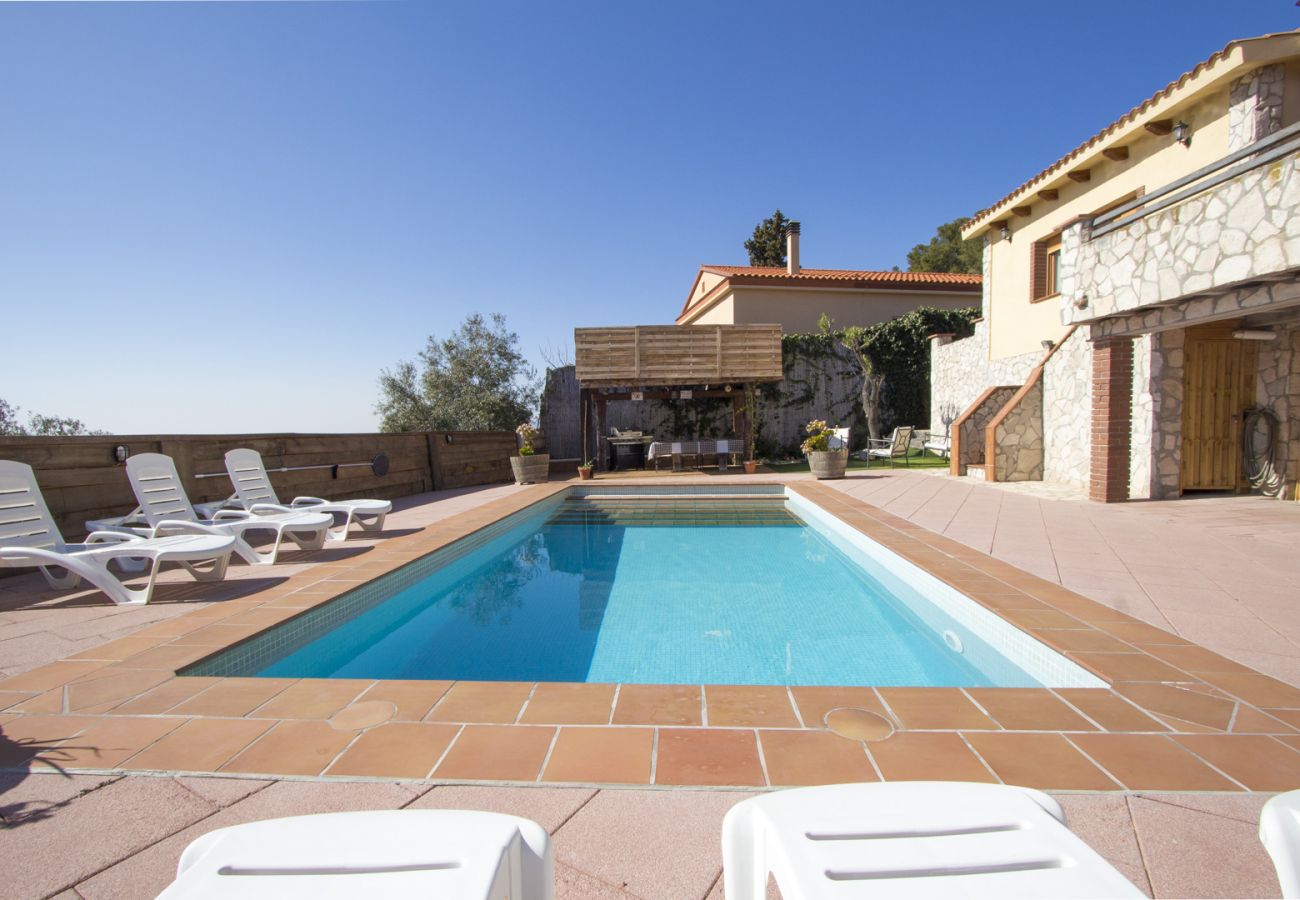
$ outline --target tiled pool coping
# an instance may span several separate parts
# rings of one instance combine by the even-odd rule
[[[1300,690],[813,481],[790,479],[789,487],[864,534],[928,571],[1104,679],[1111,687],[1098,689],[794,688],[719,685],[685,686],[180,677],[174,672],[569,487],[566,483],[531,486],[415,533],[386,539],[358,560],[324,563],[249,597],[220,602],[0,682],[0,767],[57,767],[73,770],[401,778],[449,781],[766,787],[854,780],[934,778],[1004,781],[1057,790],[1286,790],[1300,785]],[[896,731],[884,740],[863,743],[838,736],[824,727],[825,712],[843,706],[867,709],[892,721]]]

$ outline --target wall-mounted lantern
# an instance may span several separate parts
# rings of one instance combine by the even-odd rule
[[[1185,121],[1180,120],[1173,126],[1172,133],[1176,141],[1185,147],[1189,147],[1191,142],[1190,127]]]
[[[129,456],[129,447],[125,445],[118,445],[113,448],[112,455],[113,460],[118,464],[124,464]]]

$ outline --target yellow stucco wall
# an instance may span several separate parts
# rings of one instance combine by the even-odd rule
[[[1057,178],[1039,185],[1021,202],[1031,204],[1031,216],[1011,219],[1012,239],[1002,240],[996,227],[990,229],[990,273],[985,285],[984,313],[989,322],[990,358],[998,359],[1038,350],[1043,339],[1059,341],[1065,332],[1058,300],[1030,301],[1033,244],[1048,237],[1079,216],[1092,215],[1139,190],[1152,191],[1228,154],[1228,89],[1226,84],[1187,108],[1178,110],[1176,115],[1191,126],[1192,146],[1184,148],[1171,137],[1145,134],[1127,143],[1130,158],[1123,161],[1104,160],[1090,165],[1090,181],[1080,184],[1068,179],[1063,170]],[[1037,198],[1036,190],[1055,187],[1060,195],[1054,202]],[[1293,94],[1288,83],[1286,96]]]
[[[785,333],[816,332],[822,313],[829,315],[837,326],[868,325],[892,319],[923,306],[951,309],[979,306],[979,294],[929,293],[914,291],[881,292],[785,288],[758,288],[745,286],[734,289],[731,296],[727,319],[699,319],[700,324],[781,324]]]
[[[697,318],[692,320],[689,324],[696,325],[731,324],[735,324],[733,317],[733,298],[729,295],[724,297]]]

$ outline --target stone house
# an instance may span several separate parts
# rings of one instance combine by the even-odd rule
[[[1233,41],[971,219],[963,236],[984,241],[982,317],[972,337],[934,336],[931,349],[932,429],[952,431],[952,474],[998,480],[1041,480],[1078,486],[1098,501],[1174,497],[1189,491],[1256,491],[1296,500],[1300,474],[1300,57],[1300,31]]]
[[[753,324],[781,324],[785,333],[816,333],[822,313],[828,315],[838,326],[869,325],[893,319],[920,307],[960,309],[979,305],[981,276],[967,274],[817,269],[800,268],[799,223],[791,223],[787,236],[787,267],[770,267],[702,265],[676,321],[677,325]]]

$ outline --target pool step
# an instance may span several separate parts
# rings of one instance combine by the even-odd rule
[[[565,501],[547,520],[548,525],[595,525],[650,527],[661,526],[796,526],[801,523],[784,505],[783,498],[707,499],[624,498],[614,499],[585,497]]]

